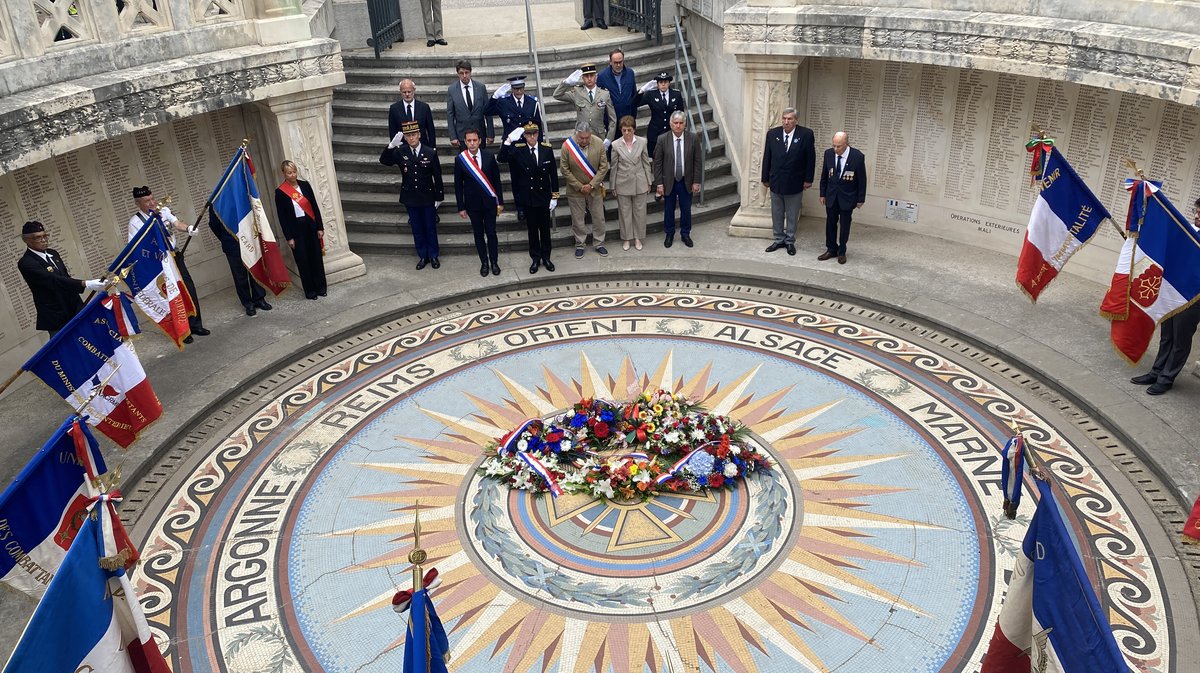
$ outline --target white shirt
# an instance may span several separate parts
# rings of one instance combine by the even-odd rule
[[[133,240],[144,225],[152,217],[147,213],[143,213],[139,211],[132,216],[129,222],[128,229],[128,240]],[[164,206],[159,209],[160,216],[165,224],[172,225],[178,221],[168,207]],[[169,243],[173,243],[174,233],[174,226],[165,227],[168,234]]]

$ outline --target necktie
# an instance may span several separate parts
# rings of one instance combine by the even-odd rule
[[[683,154],[682,137],[676,138],[675,159],[675,180],[677,181],[682,180],[684,176],[683,161]]]
[[[411,102],[406,105],[407,109],[407,115],[409,120],[410,120],[414,119],[413,112],[413,108]]]
[[[790,134],[785,134],[785,152],[789,150],[790,146],[791,134],[789,133]]]
[[[589,98],[589,101],[594,102],[594,90],[589,90],[588,94]]]
[[[837,161],[837,175],[840,179],[843,171],[843,156],[839,154]]]
[[[662,95],[662,100],[664,104],[668,103],[668,97],[666,93],[665,93],[663,94]]]
[[[472,98],[469,85],[464,87],[464,98],[469,111],[473,106]]]
[[[538,159],[536,146],[531,146],[531,155],[535,164],[536,164]]]

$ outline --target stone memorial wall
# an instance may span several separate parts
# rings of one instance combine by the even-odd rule
[[[855,220],[923,233],[1018,255],[1036,192],[1030,187],[1030,159],[1025,149],[1033,122],[1044,129],[1122,227],[1129,197],[1120,184],[1131,175],[1123,159],[1132,158],[1152,179],[1163,180],[1167,195],[1186,217],[1200,192],[1200,109],[1129,93],[1063,82],[992,72],[922,64],[809,57],[800,67],[807,70],[807,87],[799,92],[799,122],[813,129],[817,139],[819,172],[822,154],[835,130],[847,130],[854,146],[866,152],[868,169],[868,201]],[[1113,226],[1105,224],[1091,244],[1075,255],[1068,269],[1103,283],[1110,278],[1122,240]],[[815,199],[805,204],[809,215],[816,212]]]
[[[248,133],[249,120],[241,107],[234,107],[131,133],[0,175],[0,239],[7,241],[0,258],[0,369],[13,371],[45,341],[45,333],[34,330],[35,311],[31,296],[15,265],[26,248],[20,240],[20,228],[26,220],[41,220],[51,232],[51,247],[61,252],[74,278],[94,278],[103,272],[127,242],[128,221],[135,209],[131,195],[132,186],[149,185],[159,199],[171,195],[171,210],[182,220],[193,223],[240,142]],[[205,218],[187,250],[187,262],[201,295],[229,283],[229,269]],[[268,205],[276,176],[265,156],[265,148],[259,148],[258,187]]]

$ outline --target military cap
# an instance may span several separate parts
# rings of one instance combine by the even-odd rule
[[[596,74],[597,70],[595,64],[588,63],[581,66],[581,71],[583,75],[590,74]]]
[[[511,88],[521,88],[525,87],[525,76],[516,76],[507,78],[507,82],[508,82]]]
[[[141,186],[139,187],[135,187],[132,191],[132,195],[134,199],[150,196],[152,192],[151,191],[148,186]]]
[[[23,224],[21,234],[22,236],[45,231],[44,225],[38,221],[28,221]]]
[[[666,72],[660,72],[655,78],[656,81],[673,81],[673,77],[670,73]]]
[[[419,122],[410,120],[402,122],[401,129],[402,133],[419,133],[421,130]]]
[[[531,133],[539,133],[540,128],[536,122],[532,121],[527,121],[523,126],[524,133],[528,134]]]

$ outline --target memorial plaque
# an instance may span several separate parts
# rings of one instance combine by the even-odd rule
[[[177,207],[171,208],[178,218],[190,223],[196,222],[209,196],[223,172],[225,165],[218,156],[219,148],[212,143],[208,124],[205,117],[191,117],[173,123],[178,152],[184,169],[186,189],[177,199]],[[208,258],[219,252],[219,241],[207,232],[207,221],[206,216],[201,219],[201,232],[194,236],[188,248],[189,259]]]
[[[1200,136],[1200,110],[1172,103],[1163,103],[1146,174],[1152,179],[1164,181],[1163,190],[1185,216],[1194,200],[1188,200],[1192,190],[1191,180],[1197,159],[1193,151]]]
[[[0,175],[0,239],[7,241],[15,241],[3,256],[4,262],[0,266],[0,277],[7,291],[14,315],[16,328],[23,332],[34,328],[36,314],[31,295],[17,267],[18,260],[24,253],[26,248],[21,241],[20,236],[21,229],[26,219],[20,207],[16,183],[12,175]]]
[[[1004,211],[1017,210],[1016,198],[1019,193],[1021,181],[1028,183],[1028,163],[1023,145],[1029,136],[1029,78],[998,74],[996,81],[990,128],[987,134],[987,146],[979,203],[986,207]]]
[[[1080,86],[1076,98],[1074,113],[1069,127],[1063,135],[1066,139],[1067,156],[1073,167],[1111,213],[1122,211],[1127,199],[1114,201],[1112,195],[1104,189],[1104,179],[1109,153],[1109,147],[1116,119],[1116,103],[1119,93],[1087,86]],[[1109,249],[1118,249],[1124,241],[1111,226],[1102,226],[1093,241]]]
[[[850,61],[848,65],[846,95],[846,114],[841,129],[848,132],[851,144],[865,153],[869,163],[877,154],[878,141],[882,131],[879,112],[880,98],[880,71],[884,66],[878,61]],[[873,172],[869,171],[868,176],[873,178]]]
[[[143,184],[141,172],[135,164],[133,148],[133,135],[125,135],[101,142],[94,145],[105,192],[105,202],[114,215],[114,221],[120,240],[127,241],[128,234],[127,227],[128,219],[135,208],[131,195],[132,188]]]
[[[993,99],[996,79],[995,74],[972,70],[958,70],[953,120],[951,125],[950,144],[945,172],[944,198],[956,204],[977,204],[980,190],[984,145],[989,135],[987,125],[990,121],[990,114],[985,103]]]
[[[953,113],[947,91],[950,69],[931,65],[918,66],[919,70],[913,128],[913,135],[917,140],[913,146],[912,161],[908,170],[908,189],[914,194],[933,197],[940,193],[941,169],[945,165],[948,136]]]
[[[1066,156],[1067,150],[1061,136],[1068,127],[1078,86],[1061,82],[1048,80],[1037,80],[1031,115],[1031,122],[1036,125],[1051,138],[1055,139],[1057,148]],[[1031,178],[1020,180],[1020,188],[1016,210],[1023,215],[1029,216],[1038,191]],[[1032,156],[1027,152],[1024,161],[1024,169],[1027,174],[1032,166]],[[1022,139],[1032,138],[1032,131]]]
[[[915,106],[917,66],[905,63],[888,62],[883,65],[882,76],[878,152],[868,154],[868,161],[873,161],[873,168],[868,174],[875,191],[881,194],[897,196],[907,186],[906,174],[911,164],[913,117]]]
[[[160,202],[168,196],[172,197],[172,201],[179,200],[186,204],[187,198],[184,188],[183,171],[179,164],[179,158],[176,152],[176,143],[170,126],[161,125],[133,133],[136,154],[141,164],[143,180],[139,184],[146,184]],[[132,216],[135,206],[130,202],[129,215]]]
[[[37,220],[43,223],[50,233],[50,246],[59,252],[72,276],[77,278],[86,273],[87,266],[79,252],[79,246],[72,220],[63,206],[58,175],[53,161],[45,161],[16,170],[12,173],[20,206],[24,213],[24,220]]]
[[[846,60],[823,58],[811,59],[810,80],[808,94],[808,103],[806,107],[805,125],[810,127],[814,133],[817,152],[817,168],[819,171],[823,149],[828,147],[832,135],[844,123],[845,113],[846,77],[848,66]]]
[[[62,195],[78,240],[84,266],[76,273],[96,278],[105,270],[125,243],[125,238],[119,238],[110,211],[107,207],[106,191],[96,167],[98,161],[93,147],[54,157],[53,162],[64,187]]]
[[[234,153],[246,135],[244,119],[240,108],[227,108],[207,115],[206,119],[211,128],[217,158],[222,170],[232,158]]]

